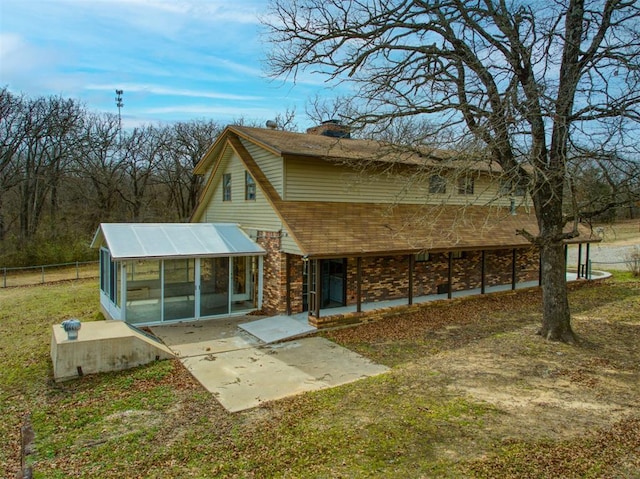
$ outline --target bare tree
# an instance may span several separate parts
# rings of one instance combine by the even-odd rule
[[[172,215],[181,221],[187,220],[196,206],[202,186],[202,177],[193,174],[193,169],[222,130],[222,126],[214,121],[194,121],[190,122],[180,122],[172,125],[167,133],[168,140],[161,154],[161,159],[158,165],[158,172],[161,182],[166,186],[169,197],[168,203],[174,206],[175,215]]]
[[[78,202],[87,206],[77,213],[82,213],[87,228],[95,228],[98,223],[116,220],[123,217],[118,204],[121,198],[120,191],[124,182],[125,166],[119,148],[119,123],[117,115],[107,115],[87,114],[85,119],[81,145],[78,149],[77,158],[70,172],[74,193]]]
[[[269,15],[264,19],[272,46],[268,61],[273,76],[296,75],[304,71],[326,76],[328,81],[348,85],[354,92],[345,118],[353,127],[384,131],[403,118],[430,119],[435,127],[428,134],[446,132],[449,138],[461,138],[470,133],[483,142],[490,160],[500,165],[505,178],[515,185],[527,185],[535,208],[539,232],[519,231],[540,249],[543,280],[543,318],[540,334],[549,339],[573,342],[564,266],[563,241],[577,236],[577,219],[601,213],[572,199],[571,164],[585,158],[607,171],[617,170],[623,183],[637,173],[637,138],[640,114],[640,6],[634,0],[556,0],[542,3],[526,0],[271,0]],[[614,196],[598,204],[608,208],[618,203]]]
[[[140,221],[149,220],[143,213],[147,213],[146,208],[154,198],[149,193],[150,188],[158,181],[156,173],[161,154],[167,143],[167,129],[147,125],[142,127],[135,128],[124,137],[120,146],[125,170],[124,183],[120,191],[122,198],[129,207],[130,213],[130,221]]]
[[[17,162],[17,153],[24,139],[26,132],[22,127],[23,105],[23,99],[11,94],[5,87],[0,92],[0,241],[4,241],[8,227],[7,220],[4,210],[4,201],[6,192],[15,186],[19,181]]]
[[[23,102],[18,130],[24,133],[18,146],[13,155],[19,177],[20,203],[19,210],[20,230],[19,237],[21,241],[28,242],[34,238],[42,219],[45,205],[49,202],[51,211],[57,209],[57,192],[66,163],[73,147],[73,140],[81,123],[83,111],[75,101],[57,97],[43,98]]]
[[[290,131],[294,132],[298,130],[298,127],[295,121],[296,114],[295,109],[292,110],[286,109],[284,113],[279,113],[265,122],[255,119],[248,118],[241,116],[235,119],[231,124],[238,126],[243,126],[259,128],[262,127],[273,127],[278,130],[285,131]]]

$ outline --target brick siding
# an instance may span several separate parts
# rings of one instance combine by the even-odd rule
[[[362,302],[374,302],[408,297],[408,255],[396,256],[362,257],[361,285]],[[280,251],[281,244],[279,232],[259,232],[257,241],[267,252],[264,261],[263,290],[263,302],[262,309],[265,314],[285,314],[287,309],[287,276],[286,272],[287,254]],[[431,253],[427,261],[418,261],[414,262],[413,292],[414,296],[424,296],[446,291],[448,280],[448,253]],[[482,279],[481,269],[482,251],[471,251],[464,253],[462,258],[452,259],[452,292],[471,289],[480,288]],[[502,249],[485,251],[485,283],[487,287],[502,284],[510,284],[512,276],[512,249]],[[290,286],[290,313],[295,314],[303,311],[303,259],[296,255],[288,255]],[[516,251],[516,275],[517,283],[538,280],[539,257],[535,248],[521,248]],[[357,260],[349,257],[347,264],[346,304],[353,305],[357,304]],[[323,318],[309,320],[324,324]],[[350,322],[346,318],[342,318],[342,322]]]
[[[259,231],[257,237],[257,243],[266,250],[266,254],[263,260],[263,284],[262,311],[268,315],[283,313],[286,308],[286,282],[284,256],[280,251],[281,245],[281,236],[280,232],[271,232]]]

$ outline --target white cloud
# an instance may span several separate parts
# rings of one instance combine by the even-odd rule
[[[230,22],[258,24],[258,15],[264,7],[264,2],[255,0],[245,0],[234,2],[227,0],[185,0],[178,2],[170,0],[109,0],[101,2],[95,2],[95,4],[107,4],[111,7],[121,6],[138,8],[149,13],[151,9],[160,12],[186,15],[200,19],[207,17],[214,21],[226,23]]]
[[[272,109],[261,107],[248,107],[226,106],[214,106],[198,105],[188,106],[179,105],[175,106],[148,108],[140,109],[139,113],[145,115],[170,115],[181,114],[193,116],[194,115],[220,115],[230,117],[247,115],[250,116],[269,114],[273,114]]]
[[[7,81],[17,77],[22,77],[33,73],[44,65],[42,63],[50,63],[54,55],[49,51],[30,44],[20,35],[12,33],[0,33],[0,76],[2,81]]]
[[[149,108],[139,109],[135,115],[123,115],[122,119],[123,127],[128,129],[150,124],[163,123],[173,123],[177,121],[189,121],[195,118],[212,118],[224,123],[232,123],[242,118],[260,122],[262,120],[271,119],[279,112],[270,108],[262,107],[229,107],[215,106],[195,105],[183,107],[185,106]]]
[[[117,84],[112,82],[111,84],[92,84],[85,86],[85,90],[113,91],[117,88],[129,92],[140,92],[166,96],[174,96],[200,98],[205,98],[236,101],[251,101],[262,100],[262,97],[256,96],[233,94],[188,89],[172,88],[155,85],[128,83]]]
[[[260,65],[264,47],[258,36],[258,18],[266,6],[265,0],[0,0],[2,7],[0,21],[0,85],[31,96],[60,95],[77,99],[93,110],[114,112],[114,89],[124,89],[127,120],[137,124],[158,121],[188,120],[190,116],[211,116],[230,121],[234,118],[271,118],[288,104],[301,105],[309,91],[322,84],[317,75],[300,76],[296,88],[289,82],[266,80]]]

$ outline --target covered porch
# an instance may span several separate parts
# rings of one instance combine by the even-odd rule
[[[128,223],[124,224],[100,224],[91,246],[100,249],[100,296],[101,308],[106,317],[137,325],[220,317],[246,313],[262,308],[262,257],[266,253],[235,224],[144,224]]]
[[[435,254],[423,253],[394,256],[393,273],[389,273],[380,262],[367,272],[364,263],[366,256],[361,256],[337,259],[329,258],[307,258],[303,278],[305,299],[304,304],[309,323],[320,328],[330,325],[340,316],[405,305],[409,306],[435,300],[540,286],[542,282],[539,256],[534,248],[521,248],[514,248],[447,251]],[[567,247],[565,243],[565,265],[568,281],[598,277],[599,273],[592,272],[589,266],[590,240],[574,241],[578,246],[579,251],[577,268],[566,262]],[[377,295],[371,293],[381,285],[381,293]],[[587,255],[582,255],[583,247]]]
[[[307,321],[319,329],[360,322],[364,314],[380,312],[383,316],[385,312],[394,311],[400,308],[409,308],[435,301],[442,301],[454,298],[462,298],[517,290],[522,289],[538,287],[541,283],[537,280],[520,282],[515,285],[509,284],[497,285],[456,291],[448,293],[421,295],[413,297],[410,303],[407,298],[402,298],[370,302],[362,302],[359,306],[354,304],[320,309],[317,316],[306,311],[289,316],[298,322]],[[582,280],[600,280],[610,277],[611,273],[600,271],[590,271],[588,276],[579,275],[575,272],[566,272],[566,279],[567,283]]]

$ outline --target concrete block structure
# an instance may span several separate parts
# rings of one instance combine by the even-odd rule
[[[161,342],[121,321],[98,321],[82,323],[77,339],[69,340],[62,326],[58,324],[52,326],[51,350],[50,352],[53,365],[54,379],[60,381],[78,378],[83,375],[90,374],[123,370],[155,361],[174,357],[173,353]]]

